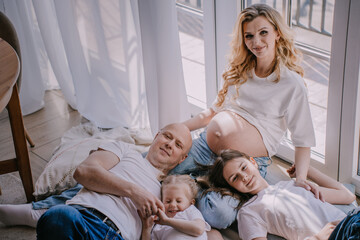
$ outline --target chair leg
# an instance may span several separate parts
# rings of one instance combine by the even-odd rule
[[[17,89],[16,84],[13,88],[13,92],[9,102],[7,106],[13,138],[16,156],[16,160],[18,169],[24,188],[27,200],[29,202],[35,200],[32,194],[34,190],[33,185],[32,175],[30,166],[30,162],[27,144],[26,141],[22,115],[21,111],[19,98]]]
[[[33,141],[27,131],[25,127],[24,126],[25,135],[26,139],[28,142],[31,148],[35,147],[35,145]]]

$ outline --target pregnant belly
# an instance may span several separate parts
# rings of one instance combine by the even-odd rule
[[[232,149],[240,151],[254,157],[259,157],[268,155],[262,138],[258,130],[252,125],[243,118],[237,114],[230,111],[222,111],[215,115],[212,119],[208,125],[207,132],[207,142],[211,150],[217,154],[222,150],[227,149]]]

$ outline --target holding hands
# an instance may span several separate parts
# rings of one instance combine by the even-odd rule
[[[135,187],[131,195],[131,199],[140,213],[140,217],[145,217],[147,218],[153,215],[157,214],[157,213],[159,209],[163,210],[165,209],[163,203],[153,194],[143,188],[136,186]]]

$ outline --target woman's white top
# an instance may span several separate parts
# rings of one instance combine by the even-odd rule
[[[305,188],[295,186],[294,180],[282,181],[261,191],[240,209],[237,215],[239,235],[241,239],[246,240],[253,239],[259,237],[266,237],[268,232],[285,238],[289,240],[303,240],[307,237],[315,235],[329,222],[343,219],[346,215],[345,213],[329,203],[323,202],[315,198],[313,193],[304,189]]]
[[[270,157],[276,154],[279,144],[287,129],[291,131],[291,139],[295,147],[311,147],[315,146],[315,135],[311,116],[306,87],[303,78],[298,74],[285,67],[281,67],[280,74],[280,79],[278,83],[273,82],[276,77],[275,72],[265,78],[260,78],[256,76],[253,69],[251,75],[247,81],[238,88],[238,94],[236,87],[233,85],[228,88],[228,93],[225,98],[224,104],[219,108],[215,106],[216,100],[214,102],[212,108],[216,112],[227,110],[237,113],[251,124],[257,128],[261,135]]]

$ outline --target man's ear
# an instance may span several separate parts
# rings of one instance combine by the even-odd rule
[[[178,164],[182,163],[187,157],[189,155],[185,154],[179,162]]]
[[[153,139],[152,142],[153,143],[160,133],[161,132],[158,132]]]

